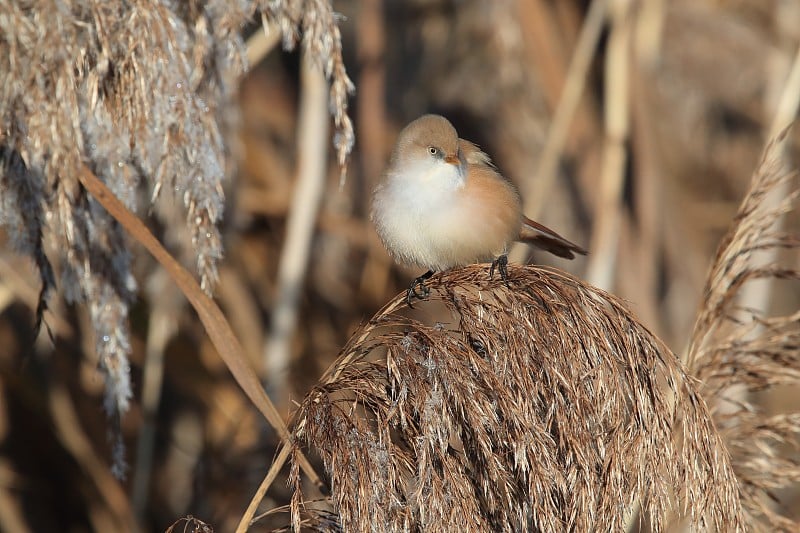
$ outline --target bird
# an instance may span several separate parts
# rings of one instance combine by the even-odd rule
[[[573,259],[576,253],[585,255],[587,251],[545,226],[523,215],[521,197],[515,186],[498,172],[488,155],[472,142],[460,138],[454,126],[443,116],[428,113],[411,122],[400,132],[387,167],[372,196],[370,218],[383,245],[396,262],[428,269],[411,283],[405,297],[410,307],[414,298],[423,299],[429,292],[423,283],[436,272],[460,266],[491,261],[490,279],[497,268],[503,281],[507,282],[507,256],[510,245],[516,241],[527,243],[563,258]]]

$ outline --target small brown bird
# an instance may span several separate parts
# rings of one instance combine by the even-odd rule
[[[401,132],[382,182],[376,189],[373,197],[371,218],[386,249],[396,261],[428,268],[427,272],[414,280],[407,293],[408,302],[427,293],[424,283],[435,271],[491,260],[490,277],[497,266],[503,279],[507,278],[507,255],[510,244],[515,241],[526,242],[563,258],[572,259],[575,253],[586,254],[584,249],[565,239],[549,228],[525,217],[522,213],[520,196],[513,184],[498,173],[487,155],[471,142],[459,138],[455,129],[446,118],[436,115],[425,115],[408,124]]]

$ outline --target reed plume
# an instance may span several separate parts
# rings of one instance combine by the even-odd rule
[[[41,321],[49,292],[59,283],[67,300],[88,307],[99,366],[106,378],[105,408],[116,425],[132,398],[128,357],[131,351],[127,317],[138,287],[131,271],[131,251],[121,226],[83,189],[77,177],[87,170],[95,175],[131,210],[154,210],[165,229],[165,239],[186,255],[193,255],[203,290],[210,294],[218,278],[217,263],[224,253],[219,227],[224,207],[223,183],[231,167],[230,148],[224,141],[237,116],[233,102],[241,73],[246,69],[241,29],[260,9],[267,24],[278,27],[288,48],[302,35],[303,47],[331,79],[330,105],[339,133],[335,143],[342,163],[352,147],[352,127],[347,116],[347,96],[352,87],[343,66],[339,31],[330,3],[323,0],[263,2],[247,1],[170,2],[151,0],[117,2],[78,0],[66,2],[3,2],[0,9],[0,67],[4,81],[0,86],[0,221],[18,251],[35,259],[42,285],[36,321]],[[124,470],[121,438],[117,432],[114,454],[117,475]]]
[[[499,280],[489,281],[486,265],[476,265],[443,273],[432,280],[430,297],[419,305],[419,315],[404,316],[402,296],[395,299],[358,331],[328,373],[301,404],[294,426],[294,437],[320,455],[331,481],[331,503],[344,530],[472,530],[613,531],[622,529],[640,504],[642,515],[657,532],[675,512],[696,527],[722,531],[742,528],[743,520],[733,468],[694,379],[687,375],[679,359],[638,321],[618,299],[567,274],[533,266],[511,268],[508,287]],[[442,305],[452,318],[444,323],[421,318]],[[295,518],[301,510],[299,473],[293,472]]]
[[[778,221],[795,206],[798,194],[797,173],[789,170],[785,162],[785,143],[789,130],[785,130],[766,149],[732,226],[721,242],[710,270],[688,351],[689,369],[700,381],[700,392],[709,404],[716,425],[728,448],[740,486],[742,503],[750,522],[771,530],[796,531],[800,525],[787,517],[787,510],[780,507],[777,491],[795,486],[800,480],[800,464],[795,456],[800,449],[800,412],[768,414],[753,401],[752,394],[764,392],[779,386],[797,387],[800,383],[800,312],[772,315],[766,310],[753,309],[740,299],[744,288],[754,281],[800,280],[800,271],[793,267],[762,262],[760,252],[777,249],[796,252],[800,242],[797,235],[782,230]],[[784,196],[775,198],[776,191],[789,192]]]

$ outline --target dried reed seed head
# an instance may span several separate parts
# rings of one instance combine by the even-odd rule
[[[306,398],[294,419],[293,436],[321,456],[331,480],[333,505],[345,530],[405,530],[448,531],[458,527],[474,530],[610,531],[622,529],[638,501],[655,531],[663,529],[670,510],[679,513],[695,526],[732,531],[742,526],[737,487],[726,453],[703,402],[676,357],[627,311],[617,299],[566,274],[537,267],[511,267],[509,287],[498,281],[487,281],[487,267],[476,265],[444,273],[428,282],[432,293],[413,316],[401,315],[402,300],[399,296],[356,333],[320,384]],[[442,306],[453,319],[445,324],[419,318]],[[294,471],[294,488],[299,493],[299,474]]]
[[[56,3],[4,3],[0,11],[0,65],[5,75],[0,90],[0,120],[5,160],[16,158],[0,175],[4,199],[0,218],[22,250],[33,255],[42,273],[43,291],[54,285],[45,253],[45,244],[60,257],[61,279],[68,300],[87,304],[94,331],[98,364],[106,377],[105,407],[115,421],[127,408],[132,395],[128,359],[130,344],[127,315],[136,287],[130,268],[130,256],[123,230],[78,184],[77,177],[87,165],[130,208],[135,210],[141,182],[154,190],[165,189],[185,208],[201,278],[208,291],[216,277],[216,259],[221,256],[221,243],[216,225],[221,216],[224,152],[219,124],[243,61],[234,59],[242,45],[240,37],[232,32],[244,19],[232,25],[220,2],[205,3],[113,2],[72,1]],[[123,471],[121,441],[116,438],[114,471]]]
[[[716,330],[730,323],[741,310],[736,308],[736,298],[741,287],[749,280],[775,277],[790,278],[795,277],[790,269],[783,271],[773,265],[757,264],[759,251],[771,249],[798,247],[798,236],[783,233],[775,227],[775,221],[794,206],[797,196],[797,173],[788,171],[783,157],[788,129],[769,143],[753,176],[750,187],[742,203],[731,227],[721,241],[708,275],[704,295],[692,335],[688,356],[691,365],[700,365],[705,357],[704,348],[707,342],[713,342]],[[773,198],[776,191],[781,198]]]
[[[766,415],[751,401],[750,393],[768,390],[777,386],[800,387],[800,311],[780,316],[765,316],[765,310],[754,309],[743,298],[743,287],[756,280],[800,280],[800,271],[770,262],[781,256],[776,253],[765,260],[764,253],[798,248],[800,241],[797,235],[784,232],[776,222],[796,205],[798,190],[797,172],[790,172],[785,163],[785,142],[789,129],[768,144],[731,228],[721,242],[709,274],[688,353],[691,371],[700,381],[700,392],[709,404],[717,426],[730,452],[733,467],[740,482],[741,498],[749,523],[771,531],[797,531],[800,526],[781,505],[775,505],[777,491],[800,484],[800,462],[796,459],[800,446],[800,416],[796,413]]]
[[[100,368],[106,373],[106,408],[114,417],[127,410],[131,392],[127,356],[131,350],[126,315],[136,287],[131,272],[127,244],[120,226],[92,199],[85,196],[76,177],[88,166],[132,211],[136,209],[141,185],[145,186],[163,222],[167,241],[194,256],[203,289],[210,293],[218,278],[217,263],[223,253],[218,225],[223,213],[223,179],[231,167],[223,138],[236,119],[231,102],[245,67],[241,29],[257,9],[263,9],[268,19],[278,20],[287,45],[303,32],[305,50],[320,63],[331,82],[331,110],[340,133],[337,142],[341,163],[352,148],[352,126],[347,115],[347,93],[353,89],[342,63],[340,35],[330,3],[323,0],[262,2],[235,0],[169,2],[138,0],[132,2],[76,0],[63,2],[0,3],[0,118],[0,224],[7,228],[18,249],[33,256],[41,272],[43,298],[36,316],[42,317],[45,292],[56,284],[45,251],[45,241],[60,258],[62,285],[69,300],[88,303]]]

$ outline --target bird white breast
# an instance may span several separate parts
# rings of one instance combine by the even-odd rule
[[[442,161],[425,162],[406,164],[402,173],[390,170],[384,183],[376,190],[373,200],[372,217],[379,235],[389,251],[400,262],[414,264],[434,270],[446,269],[459,263],[453,256],[453,246],[459,244],[450,237],[452,226],[468,215],[464,210],[464,206],[457,201],[457,191],[465,186],[464,176],[460,167]]]
[[[390,172],[387,178],[387,184],[393,197],[393,202],[419,211],[424,215],[430,215],[432,211],[452,202],[453,193],[464,186],[464,177],[460,167],[441,161],[422,161],[405,165],[404,172]]]

